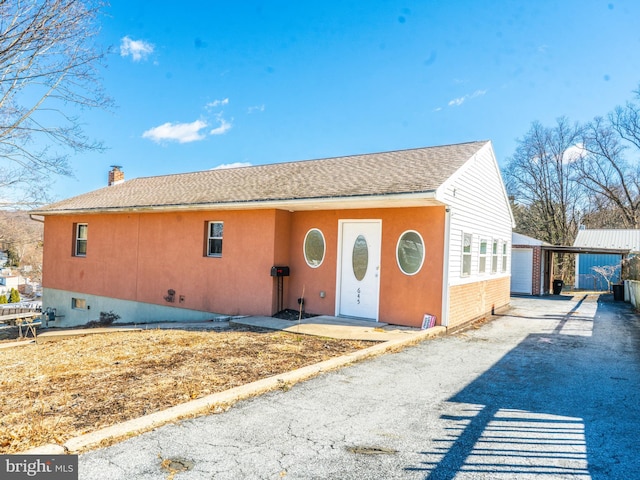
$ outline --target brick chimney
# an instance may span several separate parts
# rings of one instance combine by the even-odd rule
[[[108,186],[116,185],[125,181],[124,172],[120,169],[123,167],[115,165],[111,165],[112,170],[109,171],[108,180]]]

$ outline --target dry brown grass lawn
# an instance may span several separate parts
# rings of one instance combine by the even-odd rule
[[[183,402],[315,363],[369,346],[368,342],[337,340],[270,331],[253,331],[239,329],[199,332],[172,330],[150,330],[92,335],[45,343],[0,350],[0,361],[3,371],[0,381],[0,454],[14,453],[47,443],[61,444],[72,437],[167,408]]]

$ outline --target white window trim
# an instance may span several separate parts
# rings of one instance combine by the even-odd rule
[[[488,253],[489,239],[485,238],[480,238],[479,242],[478,255],[478,271],[479,275],[487,275],[487,257],[489,257]],[[482,245],[483,241],[486,245],[484,255],[482,252]],[[482,271],[481,267],[483,258],[484,260],[484,268]]]
[[[74,256],[79,257],[86,257],[86,250],[88,246],[88,223],[77,223],[76,226],[75,236],[74,249]],[[80,240],[85,242],[85,253],[80,253],[78,248]],[[83,226],[87,228],[85,230],[86,236],[83,238],[80,237],[80,229]]]
[[[208,221],[207,226],[207,257],[218,258],[222,257],[222,253],[210,253],[210,241],[217,239],[223,241],[224,233],[224,221],[217,221]],[[212,224],[223,224],[223,236],[217,237],[211,236],[211,228]]]
[[[324,261],[326,254],[326,240],[323,233],[320,229],[314,227],[314,228],[309,229],[304,238],[302,246],[303,253],[303,257],[305,261],[310,268],[317,268],[321,266]],[[321,259],[317,265],[310,263],[307,257],[306,250],[306,244],[309,234],[314,231],[319,232],[322,238],[323,244],[323,253]]]
[[[473,233],[468,233],[462,232],[461,258],[460,273],[460,277],[465,278],[470,277],[472,273],[472,267],[473,237]],[[464,241],[467,234],[470,238],[469,252],[467,254],[464,250]],[[469,272],[467,273],[464,272],[464,261],[465,255],[469,257]]]
[[[421,270],[425,260],[426,254],[426,248],[424,240],[421,234],[414,230],[405,230],[399,237],[396,246],[396,260],[398,267],[402,273],[408,276],[412,276],[418,274]],[[421,261],[419,266],[415,272],[411,273],[406,272],[402,267],[399,259],[398,254],[401,238],[408,233],[415,233],[420,239],[423,248]]]
[[[500,242],[496,239],[492,239],[491,246],[491,269],[490,273],[495,274],[499,273],[499,266],[498,264],[500,252],[499,247]],[[494,266],[494,259],[495,261],[495,269]],[[494,251],[494,246],[495,248],[495,254]]]
[[[500,261],[501,269],[501,273],[505,273],[507,271],[507,267],[508,255],[507,256],[508,248],[508,242],[504,241],[502,242],[501,257]]]

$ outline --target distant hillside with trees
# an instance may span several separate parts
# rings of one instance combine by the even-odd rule
[[[29,214],[23,211],[0,211],[0,249],[7,253],[9,266],[17,269],[36,282],[41,282],[44,224],[30,219]],[[31,267],[30,271],[24,271],[26,267]]]

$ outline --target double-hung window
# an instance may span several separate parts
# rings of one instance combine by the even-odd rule
[[[74,242],[74,255],[77,256],[82,257],[86,256],[87,252],[88,226],[88,224],[84,223],[75,223]]]
[[[223,222],[217,221],[209,221],[207,225],[207,240],[206,255],[210,257],[222,257],[223,228]]]
[[[491,273],[497,273],[498,269],[498,240],[493,240],[492,247],[492,266]]]
[[[472,234],[464,233],[463,235],[462,258],[462,269],[461,276],[465,277],[471,275],[471,262],[472,240]]]
[[[502,272],[506,272],[507,270],[507,242],[503,242],[502,245]]]
[[[488,243],[486,239],[480,239],[479,256],[479,273],[486,273],[487,269],[487,243]]]

